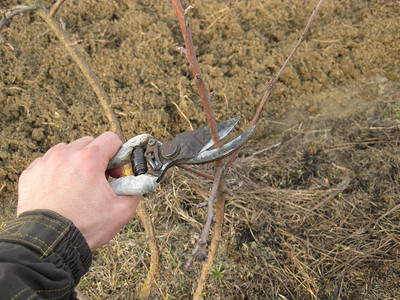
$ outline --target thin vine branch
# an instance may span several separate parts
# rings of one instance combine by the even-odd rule
[[[181,165],[176,165],[179,167],[195,174],[210,180],[214,180],[215,178],[215,176],[209,174],[199,170],[186,165],[180,164]],[[233,196],[233,193],[229,191],[229,190],[225,188],[223,191],[225,193],[229,195]]]
[[[15,50],[14,46],[6,40],[6,39],[0,31],[0,42],[4,43],[5,44],[10,47],[13,51]]]
[[[277,75],[274,80],[276,84],[287,65],[301,44],[304,40],[306,35],[307,34],[312,23],[314,19],[321,7],[324,1],[325,0],[320,0],[316,7],[314,9],[304,29],[303,30],[302,34],[295,46],[291,52],[283,65],[279,71]]]
[[[150,248],[151,258],[150,267],[146,279],[143,284],[142,291],[142,295],[144,299],[149,299],[154,286],[159,267],[159,250],[157,241],[155,237],[156,236],[153,224],[149,215],[147,211],[142,202],[138,206],[137,210],[141,219],[146,232],[149,238],[147,242]]]
[[[194,297],[194,299],[201,299],[205,284],[208,277],[211,265],[216,255],[221,238],[223,218],[224,214],[225,198],[222,192],[224,188],[225,174],[237,157],[240,150],[239,148],[229,159],[225,166],[220,165],[214,179],[213,185],[208,202],[208,214],[206,223],[201,236],[195,249],[189,259],[186,266],[190,268],[195,258],[206,261],[203,265],[202,271]],[[212,127],[216,125],[210,98],[207,94],[205,88],[195,54],[191,35],[186,17],[187,13],[194,9],[192,4],[184,11],[179,0],[171,0],[175,9],[181,28],[185,42],[186,48],[178,47],[179,50],[185,53],[189,61],[194,75],[196,79],[196,84],[203,102],[208,120],[211,128],[212,136],[216,146],[220,145],[217,130]],[[304,40],[313,20],[325,0],[320,0],[315,8],[304,29],[300,38],[283,65],[274,79],[269,82],[268,87],[248,128],[250,128],[256,124],[263,109],[281,75],[298,48]],[[212,209],[215,199],[217,199],[216,212],[216,218],[217,222],[211,244],[211,249],[207,257],[206,248],[207,240],[212,222],[214,218]]]
[[[249,129],[256,124],[263,109],[272,92],[272,91],[279,80],[281,75],[287,66],[289,62],[297,50],[304,40],[307,33],[315,17],[323,4],[324,0],[320,0],[317,5],[314,9],[299,39],[289,55],[284,63],[278,72],[275,78],[271,80],[268,84],[268,88],[264,94],[262,99],[252,120],[249,125]],[[234,152],[227,162],[227,167],[230,167],[237,157],[239,153],[240,149]]]
[[[9,46],[12,50],[15,50],[11,43],[10,44],[1,32],[2,29],[10,23],[11,19],[18,15],[31,11],[38,9],[39,8],[38,4],[33,6],[17,6],[15,11],[7,12],[7,10],[3,11],[0,10],[0,13],[3,14],[4,18],[0,21],[0,41],[4,43]]]
[[[201,300],[204,288],[208,279],[211,267],[215,258],[216,258],[219,245],[221,241],[223,224],[224,217],[225,201],[225,194],[221,192],[225,185],[225,175],[228,170],[226,164],[220,178],[217,193],[216,210],[215,217],[216,221],[214,227],[214,231],[211,243],[210,250],[208,254],[207,261],[203,263],[203,265],[197,288],[196,289],[193,299],[196,300]]]
[[[55,4],[53,4],[53,5],[50,9],[49,13],[52,18],[56,13],[57,13],[61,6],[66,0],[57,0]]]
[[[50,12],[45,8],[36,0],[25,0],[26,3],[31,6],[37,5],[40,9],[37,10],[38,15],[51,27],[58,38],[64,45],[70,55],[78,65],[99,99],[102,106],[114,132],[119,135],[124,143],[124,140],[121,128],[118,120],[111,106],[111,101],[101,85],[97,77],[93,72],[87,62],[83,54],[79,50],[76,44],[71,39],[62,25],[50,16]]]
[[[2,30],[4,26],[8,25],[13,17],[17,16],[17,15],[21,14],[34,10],[38,9],[40,7],[37,5],[33,5],[31,6],[18,6],[16,10],[6,13],[8,12],[5,12],[3,13],[4,17],[0,22],[0,30]]]
[[[215,147],[220,147],[220,140],[217,129],[216,122],[212,105],[208,91],[206,89],[201,72],[197,59],[194,47],[191,34],[187,20],[187,15],[189,11],[193,10],[194,6],[190,5],[187,9],[184,10],[180,1],[178,0],[171,0],[178,18],[185,43],[186,48],[179,47],[180,51],[186,53],[187,58],[191,67],[196,83],[197,88],[199,92],[206,114],[207,119],[210,129],[211,135],[213,139]]]
[[[207,204],[208,208],[208,212],[207,219],[205,224],[201,235],[197,243],[197,245],[186,264],[186,268],[188,269],[193,265],[194,260],[207,261],[208,257],[206,250],[207,246],[207,241],[213,220],[214,221],[214,217],[212,208],[217,195],[221,180],[223,178],[225,171],[225,167],[219,167],[216,173],[212,188],[210,194]]]
[[[125,140],[119,121],[115,114],[111,105],[111,101],[98,80],[96,76],[91,69],[82,53],[79,50],[74,42],[70,38],[65,30],[65,26],[53,19],[48,10],[41,5],[38,0],[26,0],[27,4],[38,9],[37,13],[53,30],[59,39],[64,45],[73,59],[78,65],[86,78],[94,90],[101,104],[108,119],[112,129],[120,138],[124,142]],[[159,264],[159,253],[155,234],[153,224],[144,204],[141,201],[138,207],[138,213],[145,228],[145,230],[149,238],[148,243],[150,248],[151,254],[150,270],[143,286],[143,296],[146,300],[149,298],[155,281],[156,274],[158,274]],[[53,7],[53,15],[57,12],[63,1],[58,1]],[[124,170],[128,175],[132,170],[128,168]]]

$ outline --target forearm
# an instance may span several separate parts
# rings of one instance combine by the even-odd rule
[[[74,289],[80,279],[87,271],[91,263],[92,258],[90,249],[82,235],[72,222],[51,211],[30,211],[22,214],[17,218],[0,226],[0,294],[3,299],[34,299],[45,298],[68,299],[72,298]]]

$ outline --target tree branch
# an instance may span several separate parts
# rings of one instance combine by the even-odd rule
[[[280,69],[275,78],[268,83],[268,87],[262,99],[252,120],[249,125],[248,129],[249,129],[256,124],[263,109],[272,92],[272,91],[279,80],[281,75],[291,59],[301,44],[304,40],[307,33],[316,15],[323,4],[324,0],[320,0],[317,5],[314,9],[300,37],[293,49]],[[237,157],[239,153],[240,149],[234,152],[227,162],[227,167],[230,167]]]
[[[210,194],[207,204],[208,211],[206,223],[205,224],[201,235],[199,239],[196,247],[192,253],[187,263],[186,264],[186,268],[189,269],[192,265],[195,260],[204,261],[208,261],[208,256],[206,251],[207,245],[207,241],[212,224],[214,220],[213,207],[214,201],[218,194],[219,190],[221,186],[221,181],[225,174],[225,167],[219,167],[216,173],[212,188]]]
[[[213,139],[215,147],[220,147],[220,140],[217,129],[216,122],[210,97],[204,83],[200,68],[198,63],[193,44],[191,34],[187,20],[187,13],[192,10],[195,6],[191,5],[185,10],[184,10],[179,0],[171,0],[178,18],[186,47],[183,52],[186,53],[187,58],[191,67],[202,102],[205,110],[207,119],[210,129],[211,135]]]

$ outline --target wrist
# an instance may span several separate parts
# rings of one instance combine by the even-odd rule
[[[22,245],[34,252],[44,261],[53,263],[58,267],[68,270],[72,277],[74,286],[78,283],[80,279],[88,270],[91,264],[92,256],[90,249],[84,237],[71,221],[52,211],[48,210],[31,210],[23,213],[13,220],[2,224],[0,228],[0,242],[8,242]]]

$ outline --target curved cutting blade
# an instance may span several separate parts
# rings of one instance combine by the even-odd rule
[[[166,166],[173,164],[179,161],[190,159],[197,156],[201,152],[211,147],[214,143],[211,135],[209,126],[195,130],[183,132],[179,134],[172,140],[161,144],[159,158],[161,163]],[[240,117],[237,117],[217,124],[217,129],[221,138],[226,136],[233,128],[237,123]]]
[[[256,126],[255,125],[247,131],[235,139],[228,143],[216,149],[200,152],[196,157],[186,160],[185,163],[192,164],[197,164],[210,162],[227,156],[231,154],[236,150],[245,144],[255,130]]]
[[[230,132],[236,125],[238,122],[240,118],[240,116],[238,116],[236,117],[231,119],[217,124],[217,128],[220,140],[227,136]],[[213,141],[211,136],[210,135],[210,139],[207,144],[205,144],[203,148],[198,152],[201,152],[206,150],[209,148],[214,145],[214,141]]]
[[[158,173],[157,183],[161,180],[167,169],[178,163],[185,163],[186,161],[198,156],[200,152],[204,152],[214,144],[211,135],[209,126],[195,130],[183,132],[179,134],[172,140],[168,142],[160,144],[147,146],[145,154],[152,154],[151,158],[158,163],[156,167],[152,166],[151,162],[149,162],[150,166]],[[236,117],[217,124],[217,128],[220,138],[224,138],[235,126],[239,122],[240,116]]]

